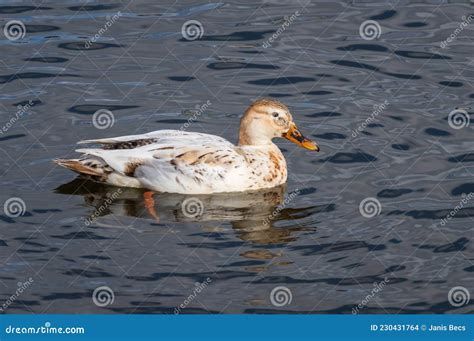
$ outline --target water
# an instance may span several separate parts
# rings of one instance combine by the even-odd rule
[[[472,118],[474,71],[472,60],[472,22],[445,48],[439,47],[473,11],[472,5],[436,2],[358,3],[333,2],[319,3],[248,2],[155,4],[145,2],[101,3],[91,1],[83,8],[76,2],[45,2],[39,5],[1,5],[2,25],[12,19],[22,20],[27,30],[25,38],[13,42],[1,37],[1,119],[4,126],[18,112],[17,106],[32,101],[30,107],[0,135],[2,201],[19,196],[26,205],[25,215],[11,218],[1,212],[0,302],[6,302],[30,276],[33,282],[4,309],[8,313],[172,313],[183,303],[182,313],[350,313],[361,303],[360,313],[473,313],[472,300],[457,308],[448,302],[448,291],[458,285],[473,293],[474,261],[472,238],[474,204],[468,200],[447,224],[441,221],[474,189],[472,125],[458,130],[449,127],[448,114],[456,108],[465,108]],[[251,101],[267,95],[287,103],[301,129],[320,143],[321,153],[307,152],[285,141],[278,141],[290,166],[288,186],[258,193],[198,197],[206,207],[202,215],[187,218],[180,210],[184,195],[155,194],[155,211],[148,209],[142,191],[102,186],[75,178],[74,174],[52,164],[53,157],[73,157],[76,140],[141,133],[161,129],[178,129],[189,122],[187,130],[217,134],[236,142],[239,117]],[[181,36],[181,25],[188,20],[198,20],[205,31],[201,39],[187,41]],[[106,130],[95,129],[91,117],[99,108],[112,111],[116,122]],[[368,19],[377,21],[382,31],[378,40],[362,40],[358,27]],[[101,308],[92,301],[94,289],[107,285],[114,293],[114,302]],[[376,198],[381,204],[380,214],[368,219],[360,214],[359,205],[366,198]],[[271,303],[270,292],[281,285],[291,292],[292,301],[281,307]],[[85,44],[119,11],[121,15],[88,49]],[[291,21],[269,47],[261,47],[286,21]],[[207,100],[211,105],[201,114],[192,116]],[[193,299],[196,283],[208,283]],[[367,299],[376,286],[383,288]],[[107,203],[120,189],[120,197]],[[287,205],[278,206],[286,195]]]

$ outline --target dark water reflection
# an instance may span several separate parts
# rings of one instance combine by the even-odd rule
[[[300,208],[287,208],[285,202],[286,186],[279,187],[253,192],[207,195],[188,195],[165,193],[153,193],[151,197],[147,197],[149,191],[138,189],[113,187],[86,180],[79,177],[73,181],[58,187],[55,192],[67,195],[80,195],[84,197],[84,202],[93,209],[89,219],[94,220],[98,216],[104,216],[108,215],[133,217],[142,219],[155,220],[157,226],[162,226],[175,222],[183,223],[190,222],[228,222],[234,231],[236,236],[243,241],[258,244],[276,244],[285,243],[296,240],[296,232],[313,230],[309,227],[289,226],[282,228],[276,227],[279,221],[289,222],[311,216],[321,212],[329,212],[334,210],[334,205],[311,206]],[[195,247],[205,247],[201,243]],[[292,198],[292,193],[288,193],[288,197]]]
[[[182,313],[348,313],[366,298],[377,283],[386,282],[384,288],[359,313],[473,313],[473,300],[458,308],[448,302],[449,289],[463,285],[474,296],[474,256],[472,242],[474,203],[468,200],[447,223],[441,223],[474,189],[474,145],[471,126],[455,130],[448,125],[448,114],[457,108],[464,108],[472,120],[474,74],[470,25],[444,49],[439,46],[473,10],[469,4],[425,3],[381,3],[244,1],[219,3],[169,2],[80,3],[69,1],[61,4],[50,2],[35,6],[13,4],[0,6],[3,26],[10,19],[22,20],[27,32],[22,40],[10,41],[1,36],[2,66],[0,70],[0,134],[2,202],[17,196],[25,202],[26,212],[19,218],[0,213],[0,307],[30,276],[35,282],[4,311],[8,313],[172,313],[207,277],[213,281]],[[54,166],[50,159],[75,156],[76,140],[143,133],[159,129],[179,129],[192,120],[187,130],[216,134],[236,142],[239,117],[249,102],[264,95],[277,98],[288,104],[301,128],[318,141],[322,151],[317,156],[279,140],[289,166],[288,186],[254,193],[198,197],[205,209],[195,217],[183,214],[182,203],[194,197],[124,189],[110,202],[117,188],[95,184]],[[383,31],[378,39],[367,41],[359,37],[359,25],[366,20],[377,20]],[[205,32],[200,40],[185,40],[180,27],[188,20],[200,20]],[[113,304],[100,308],[92,302],[93,290],[108,285],[116,296]],[[93,114],[100,109],[112,110],[116,122],[103,131],[92,126]],[[380,215],[367,219],[360,214],[359,203],[368,196],[381,201]],[[271,304],[270,293],[276,286],[285,286],[292,292],[292,303],[279,307]],[[296,10],[301,14],[267,49],[263,45]],[[86,44],[118,10],[123,15],[95,43]],[[383,101],[388,101],[385,110],[354,137],[355,132]],[[208,110],[193,118],[194,112],[209,100]],[[16,120],[19,105],[30,107]]]
[[[304,228],[276,228],[274,224],[280,220],[289,221],[314,214],[314,207],[297,208],[284,208],[285,186],[254,192],[207,195],[188,195],[165,193],[153,193],[151,197],[146,195],[152,192],[139,189],[111,187],[80,178],[56,188],[56,193],[68,195],[80,195],[84,197],[84,201],[92,210],[91,220],[96,218],[95,213],[99,216],[128,216],[142,219],[155,220],[157,226],[163,226],[169,223],[204,222],[229,222],[238,237],[243,241],[254,242],[258,244],[271,244],[288,242],[296,239],[291,236],[292,232],[300,231]]]

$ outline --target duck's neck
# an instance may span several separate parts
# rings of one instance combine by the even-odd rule
[[[246,129],[244,130],[240,130],[239,137],[239,146],[270,146],[274,145],[271,139],[265,136],[260,136],[256,134],[253,134]]]
[[[239,136],[239,146],[269,146],[273,145],[272,138],[264,127],[263,128],[261,123],[260,125],[258,120],[256,119],[247,111],[242,118],[240,123]]]

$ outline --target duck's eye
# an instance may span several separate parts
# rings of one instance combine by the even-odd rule
[[[273,112],[272,115],[274,117],[278,117],[279,115],[279,113],[277,112]]]

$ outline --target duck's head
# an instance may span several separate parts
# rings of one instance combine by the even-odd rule
[[[240,126],[239,145],[265,145],[271,143],[272,138],[283,137],[303,148],[314,151],[319,151],[319,148],[315,142],[308,139],[303,136],[297,127],[287,106],[278,101],[269,99],[260,99],[251,104],[245,113],[241,120]]]

